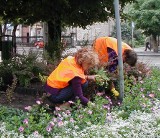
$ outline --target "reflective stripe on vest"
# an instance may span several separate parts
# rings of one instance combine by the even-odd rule
[[[98,54],[99,58],[101,62],[108,62],[108,58],[107,47],[108,47],[114,50],[118,56],[118,52],[117,39],[112,37],[101,37],[95,40],[97,41],[94,42],[94,46],[93,44],[95,50]],[[131,49],[131,47],[127,44],[123,42],[122,43],[122,55],[126,49]]]
[[[47,80],[47,84],[53,88],[63,88],[69,85],[69,81],[73,79],[73,78],[77,76],[78,77],[82,78],[82,84],[86,82],[85,78],[84,71],[79,65],[77,65],[74,57],[68,56],[70,57],[68,57],[61,61],[61,62],[58,66],[50,75]]]

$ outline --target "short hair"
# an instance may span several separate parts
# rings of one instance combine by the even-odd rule
[[[127,48],[124,52],[124,62],[125,62],[131,66],[135,66],[135,65],[137,62],[137,54],[134,50],[128,49]]]
[[[94,48],[89,47],[85,47],[85,48],[80,49],[76,52],[74,56],[75,56],[76,61],[78,65],[82,66],[83,63],[87,63],[90,67],[93,67],[99,64],[99,60],[98,55],[93,49]]]

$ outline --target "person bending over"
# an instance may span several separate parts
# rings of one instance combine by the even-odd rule
[[[94,49],[98,54],[100,62],[101,65],[106,67],[109,72],[115,72],[117,68],[118,64],[118,50],[117,39],[112,37],[99,37],[101,38],[97,38],[93,44],[93,47]],[[131,66],[135,66],[135,65],[137,61],[137,55],[135,51],[127,44],[123,42],[122,43],[122,54],[123,62],[126,63]],[[113,90],[115,90],[114,87],[113,82],[112,85]],[[119,95],[117,92],[117,96]]]
[[[73,101],[78,97],[83,105],[87,105],[87,104],[89,101],[90,100],[85,97],[84,97],[83,93],[87,87],[88,85],[88,81],[86,80],[95,80],[96,75],[85,75],[85,71],[99,64],[99,61],[97,53],[91,48],[82,48],[76,52],[74,56],[69,56],[60,62],[60,63],[55,70],[51,73],[47,79],[46,85],[45,86],[45,90],[49,95],[49,99],[55,104],[61,104],[65,102],[68,103],[68,101]]]

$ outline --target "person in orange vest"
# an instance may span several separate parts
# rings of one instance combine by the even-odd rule
[[[118,50],[117,39],[112,37],[99,37],[101,38],[97,38],[93,44],[93,47],[94,49],[98,54],[100,62],[101,65],[106,67],[110,73],[116,71],[118,64]],[[135,66],[135,65],[137,61],[137,55],[135,51],[127,44],[123,42],[122,43],[122,52],[123,62],[124,62],[131,66]],[[119,92],[115,90],[114,85],[115,84],[111,83],[111,92],[113,92],[115,96],[119,96]]]
[[[69,103],[68,101],[73,101],[78,97],[83,105],[87,105],[87,104],[89,101],[90,100],[85,97],[84,97],[83,93],[87,87],[88,81],[89,80],[95,80],[96,75],[85,75],[85,72],[89,69],[99,64],[99,61],[97,53],[91,48],[82,48],[76,52],[74,56],[69,56],[61,61],[60,63],[55,70],[51,73],[47,79],[47,81],[45,87],[44,87],[46,92],[49,94],[49,100],[56,104]]]
[[[101,64],[107,65],[109,71],[111,72],[115,71],[118,65],[118,50],[117,39],[112,37],[101,37],[96,39],[93,45],[94,50],[98,53],[99,59]],[[123,62],[124,62],[131,66],[135,66],[135,65],[137,61],[137,55],[135,51],[127,44],[123,42],[122,43],[122,52]]]

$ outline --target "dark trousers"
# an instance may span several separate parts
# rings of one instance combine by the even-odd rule
[[[70,100],[74,100],[75,98],[74,92],[72,86],[73,85],[70,85],[64,88],[59,91],[59,94],[55,95],[53,93],[50,97],[49,95],[49,100],[54,103],[62,103]],[[88,86],[88,82],[87,82],[83,84],[82,85],[82,91],[86,91],[85,90]]]
[[[149,42],[146,42],[145,52],[146,51],[147,51],[148,48],[151,52],[151,47]]]

